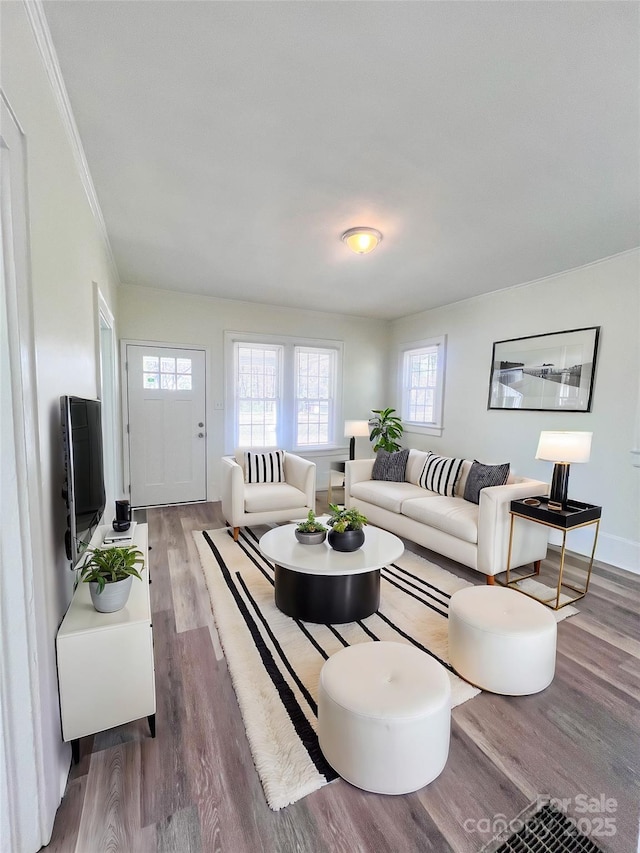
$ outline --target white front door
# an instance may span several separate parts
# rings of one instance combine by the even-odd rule
[[[205,361],[205,351],[173,347],[126,344],[126,374],[130,476],[130,500],[133,507],[201,501],[206,500]]]

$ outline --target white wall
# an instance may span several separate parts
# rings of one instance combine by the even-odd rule
[[[603,511],[597,556],[602,560],[640,572],[640,469],[632,467],[631,449],[637,444],[640,308],[640,253],[636,250],[540,281],[403,318],[392,323],[390,379],[395,404],[400,404],[395,366],[398,344],[436,335],[447,335],[447,365],[444,406],[444,431],[439,439],[407,434],[405,445],[491,462],[510,461],[516,473],[549,481],[553,464],[534,459],[541,429],[593,430],[592,454],[589,464],[571,466],[569,493],[575,499],[602,505]],[[591,413],[570,413],[486,410],[493,342],[498,340],[599,325],[601,330]],[[568,547],[585,552],[592,540],[592,529],[570,534]]]
[[[34,567],[35,617],[37,631],[40,708],[45,772],[46,812],[51,828],[70,765],[70,749],[61,740],[55,654],[55,634],[70,600],[73,577],[64,554],[65,511],[61,495],[62,482],[59,397],[64,394],[97,397],[97,307],[95,303],[94,282],[98,283],[112,311],[115,305],[115,282],[105,247],[88,201],[36,40],[23,3],[1,3],[2,90],[26,137],[27,187],[31,251],[31,277],[36,357],[37,407],[40,441],[42,512],[42,534],[46,561]],[[12,672],[10,677],[18,681],[26,677],[25,672]]]
[[[343,413],[345,419],[368,419],[371,409],[387,405],[388,322],[383,321],[225,300],[132,286],[120,286],[118,302],[118,327],[122,339],[144,340],[207,347],[209,353],[207,399],[208,500],[220,500],[220,458],[224,453],[224,410],[214,410],[213,401],[224,401],[224,330],[339,340],[344,342],[343,369]],[[342,452],[314,457],[317,467],[317,488],[326,488],[329,457],[343,458],[347,443],[345,439]],[[358,456],[369,455],[371,446],[366,438],[358,443]]]

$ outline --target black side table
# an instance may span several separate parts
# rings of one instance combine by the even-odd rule
[[[558,580],[555,596],[542,599],[528,592],[524,593],[555,610],[557,610],[585,596],[588,590],[597,542],[602,508],[595,505],[574,501],[568,502],[567,509],[559,511],[549,510],[547,497],[541,497],[519,499],[511,501],[510,508],[511,521],[505,586],[515,587],[518,582],[538,574],[537,572],[515,578],[510,578],[510,569],[515,518],[520,518],[562,531],[562,542]],[[595,524],[595,534],[584,589],[563,582],[563,577],[567,532]],[[563,587],[579,594],[560,603],[561,592]]]

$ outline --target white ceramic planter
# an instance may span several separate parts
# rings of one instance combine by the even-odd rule
[[[126,605],[130,592],[133,576],[129,576],[123,580],[106,584],[102,592],[99,592],[99,587],[97,582],[90,582],[90,592],[93,605],[98,612],[108,613],[115,612],[121,609]]]

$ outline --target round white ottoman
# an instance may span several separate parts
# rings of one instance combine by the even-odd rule
[[[450,599],[448,627],[450,662],[460,676],[478,687],[495,693],[507,695],[526,695],[536,693],[547,687],[553,679],[555,670],[557,625],[554,614],[542,604],[513,589],[493,586],[476,586],[459,590]]]
[[[386,794],[402,794],[418,790],[442,773],[448,756],[450,732],[451,692],[449,677],[444,667],[425,653],[411,646],[392,642],[372,642],[359,644],[341,650],[328,659],[321,670],[318,703],[318,727],[319,743],[324,756],[341,777],[363,790]]]

